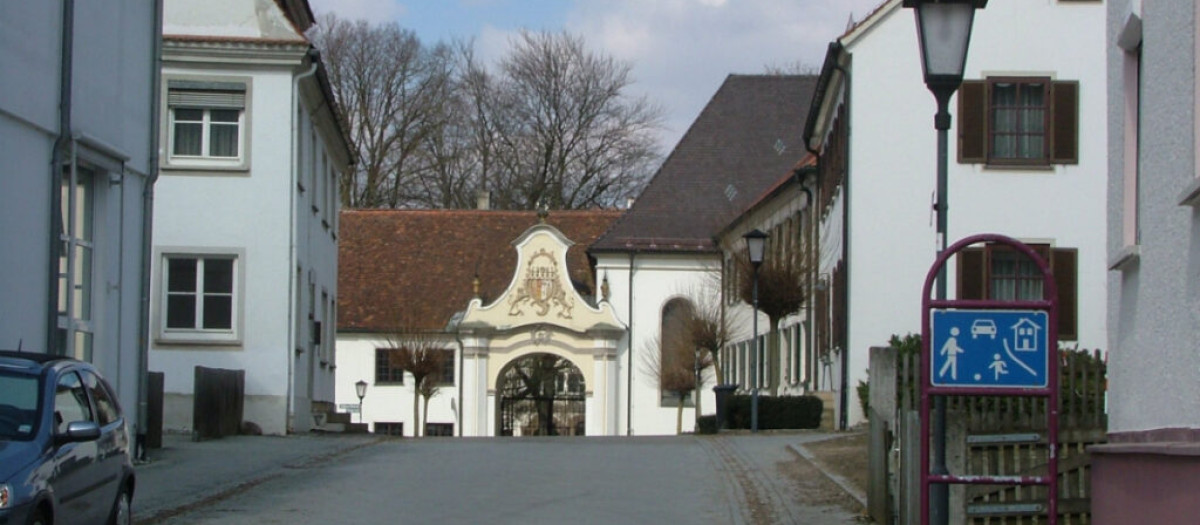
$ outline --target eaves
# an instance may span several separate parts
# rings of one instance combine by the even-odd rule
[[[293,67],[303,60],[310,46],[306,41],[284,41],[255,39],[241,40],[210,40],[176,39],[164,37],[163,54],[164,63],[174,62],[178,63],[271,66]]]

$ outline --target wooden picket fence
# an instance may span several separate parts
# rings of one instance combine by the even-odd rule
[[[947,400],[948,419],[965,427],[961,449],[965,454],[965,475],[1047,475],[1048,457],[1045,398],[1020,397],[951,396]],[[1100,351],[1060,350],[1058,523],[1064,525],[1090,524],[1090,456],[1086,447],[1105,442],[1107,429],[1106,396],[1106,364]],[[1044,506],[1047,496],[1045,487],[1006,486],[963,486],[966,522],[972,525],[1038,525],[1047,523]],[[915,353],[896,355],[896,404],[901,411],[919,410],[920,355]]]

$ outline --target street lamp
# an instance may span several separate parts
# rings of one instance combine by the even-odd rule
[[[364,380],[360,380],[355,383],[356,393],[359,400],[359,405],[360,425],[363,421],[363,416],[362,409],[363,399],[366,394],[367,384]]]
[[[768,235],[757,228],[743,235],[747,245],[749,258],[753,268],[753,277],[752,300],[754,311],[752,324],[753,348],[750,365],[752,371],[751,382],[751,432],[758,432],[758,380],[760,375],[758,357],[761,350],[759,344],[757,323],[758,313],[758,272],[763,260],[765,244]]]
[[[947,247],[948,175],[948,132],[951,122],[948,106],[949,100],[962,83],[975,10],[986,7],[987,0],[903,0],[903,7],[914,8],[925,84],[938,102],[934,125],[937,132],[937,232],[939,239],[939,256]],[[934,474],[947,474],[945,447],[945,397],[939,396],[934,399],[935,408],[932,420],[934,456],[932,470]],[[948,485],[938,484],[931,487],[929,497],[930,517],[932,525],[945,525],[948,521]],[[946,267],[942,264],[937,278],[936,299],[946,299]]]

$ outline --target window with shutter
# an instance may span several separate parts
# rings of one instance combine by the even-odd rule
[[[169,164],[225,167],[241,165],[245,158],[247,84],[238,82],[219,82],[180,80],[167,80],[167,110],[166,137],[169,154],[167,159]]]
[[[1074,164],[1078,162],[1078,81],[1052,81],[1046,77],[990,77],[980,81],[965,81],[960,88],[958,99],[958,157],[960,163],[985,163],[991,165],[1044,166],[1052,164]]]
[[[1039,299],[1044,295],[1039,270],[1035,264],[1006,245],[988,245],[983,248],[969,248],[960,252],[957,257],[958,299],[1022,300]],[[1059,314],[1059,339],[1064,341],[1077,340],[1077,250],[1072,248],[1051,248],[1046,245],[1033,245],[1034,250],[1048,261],[1058,290]]]

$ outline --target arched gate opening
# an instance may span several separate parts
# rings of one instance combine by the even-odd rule
[[[556,355],[539,352],[516,359],[501,371],[498,383],[499,423],[497,427],[497,436],[584,436],[586,427],[585,382],[582,373],[571,361]]]

